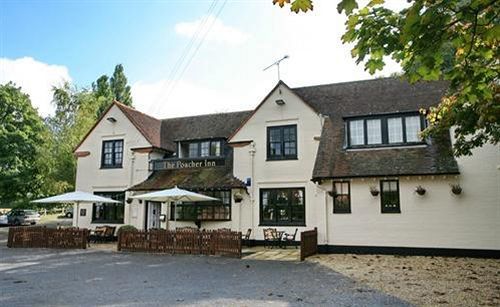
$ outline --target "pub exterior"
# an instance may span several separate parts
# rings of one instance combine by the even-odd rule
[[[423,140],[418,135],[427,123],[419,111],[437,104],[448,86],[442,82],[429,82],[412,85],[394,78],[379,79],[296,88],[290,88],[281,80],[254,110],[158,120],[115,101],[108,109],[74,151],[78,160],[76,189],[122,200],[123,204],[89,204],[81,206],[77,227],[95,228],[100,225],[132,225],[140,229],[196,226],[206,229],[229,228],[243,232],[252,229],[251,239],[258,243],[263,240],[263,229],[273,227],[290,233],[317,228],[320,248],[324,251],[439,251],[452,254],[469,253],[499,254],[500,244],[500,151],[498,146],[487,145],[475,150],[473,156],[454,158],[451,151],[453,140],[451,133]],[[216,202],[171,204],[138,201],[130,196],[176,186],[220,199]]]

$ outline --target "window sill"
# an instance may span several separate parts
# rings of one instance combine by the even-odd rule
[[[268,161],[285,161],[294,160],[298,160],[298,158],[297,157],[293,157],[279,158],[269,158],[269,157],[265,160]]]
[[[346,147],[347,152],[348,151],[367,150],[389,149],[410,148],[415,148],[426,147],[428,144],[424,142],[417,142],[413,143],[398,143],[390,144],[368,145],[350,146]]]
[[[401,214],[401,211],[387,211],[385,212],[383,211],[380,213],[385,214]]]
[[[124,167],[121,165],[117,166],[101,166],[100,169],[119,169]]]
[[[351,211],[334,211],[333,214],[351,214]]]

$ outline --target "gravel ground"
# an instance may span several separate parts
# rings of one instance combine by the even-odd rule
[[[371,287],[400,298],[416,305],[427,306],[500,306],[500,260],[493,259],[435,257],[374,255],[364,255],[340,254],[338,255],[320,255],[309,258],[309,261],[321,264]]]
[[[244,260],[216,257],[180,255],[176,256],[89,250],[7,249],[4,242],[0,247],[0,306],[184,306],[359,306],[410,306],[407,302],[368,287],[347,277],[315,263],[297,262]]]

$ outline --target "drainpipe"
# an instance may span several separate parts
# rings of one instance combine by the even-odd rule
[[[249,152],[251,159],[251,191],[250,195],[251,199],[251,225],[252,231],[255,236],[254,221],[254,205],[255,196],[254,198],[255,190],[255,183],[256,185],[255,179],[255,175],[254,177],[255,172],[254,167],[255,169],[254,163],[255,165],[255,154],[256,150],[254,141],[250,144],[250,148]]]
[[[130,166],[130,174],[129,187],[133,186],[135,161],[135,152],[133,151],[131,151]],[[131,224],[132,214],[132,209],[133,203],[132,201],[129,205],[128,212],[128,219],[127,224]],[[126,195],[127,197],[130,192],[127,192]]]

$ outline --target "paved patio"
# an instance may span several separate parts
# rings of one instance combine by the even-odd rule
[[[255,247],[247,247],[242,249],[243,259],[261,260],[278,261],[300,261],[300,248],[290,247],[286,249],[280,248],[272,248],[272,249],[261,246]]]

